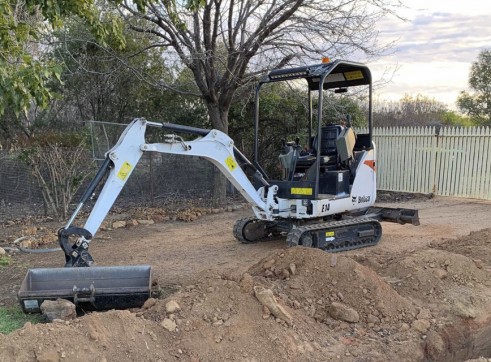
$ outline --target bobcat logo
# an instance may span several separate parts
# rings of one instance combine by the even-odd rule
[[[370,196],[352,196],[352,203],[357,203],[355,202],[359,203],[357,204],[364,203],[370,202]]]
[[[358,203],[366,203],[370,201],[370,196],[359,196],[358,199]]]

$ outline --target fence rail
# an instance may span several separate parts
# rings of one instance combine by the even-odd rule
[[[377,146],[378,168],[378,189],[385,190],[407,192],[432,193],[439,195],[491,199],[491,129],[487,127],[455,128],[413,127],[385,127],[374,129],[374,140]]]

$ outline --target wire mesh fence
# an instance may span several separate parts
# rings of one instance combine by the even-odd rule
[[[195,157],[163,154],[152,152],[145,152],[122,191],[117,200],[115,206],[122,208],[137,207],[163,207],[189,204],[194,201],[201,206],[211,199],[214,174],[219,171],[210,163]],[[20,152],[2,150],[0,154],[0,238],[5,235],[10,220],[29,217],[48,216],[53,217],[44,199],[41,186],[33,175],[29,166],[19,158]],[[91,136],[91,147],[85,151],[88,157],[92,158],[94,163],[87,168],[87,172],[93,173],[103,158],[105,153],[116,141],[123,129],[118,126],[104,125],[105,130],[101,131],[92,125]],[[69,213],[73,211],[92,177],[88,177],[81,186],[71,203]],[[94,200],[87,204],[86,211],[90,210]],[[67,150],[67,158],[71,151]]]
[[[41,190],[35,179],[31,174],[28,166],[20,160],[18,152],[0,151],[0,222],[4,221],[8,218],[14,218],[23,216],[38,215],[42,214],[46,212],[42,196]]]

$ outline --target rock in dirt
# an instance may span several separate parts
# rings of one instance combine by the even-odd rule
[[[273,315],[278,318],[284,321],[290,326],[292,324],[293,320],[292,316],[287,312],[285,308],[278,303],[272,291],[259,286],[255,286],[254,289],[255,295],[262,305],[266,306]]]
[[[345,321],[351,323],[355,323],[359,322],[359,315],[357,311],[351,308],[344,304],[336,302],[332,302],[329,308],[329,313],[332,318],[339,320]]]
[[[263,270],[265,270],[269,269],[274,265],[275,261],[274,259],[271,259],[267,261],[263,264]]]
[[[177,326],[177,324],[172,320],[168,318],[166,318],[161,322],[161,326],[167,330],[171,332],[173,332],[176,330]]]
[[[112,227],[113,229],[117,229],[126,227],[126,221],[116,221],[112,223]]]
[[[37,352],[36,355],[36,361],[39,362],[56,362],[60,361],[60,357],[57,351],[53,350],[46,350],[48,351]]]
[[[426,343],[426,351],[431,360],[437,360],[441,359],[442,355],[445,350],[445,344],[442,338],[437,332],[433,331],[429,331],[427,334]]]
[[[30,238],[27,239],[23,240],[19,243],[19,245],[20,247],[26,249],[32,249],[36,244],[34,240]]]
[[[370,313],[367,317],[367,322],[370,323],[376,324],[380,323],[380,319],[377,317],[371,314]]]
[[[254,281],[252,277],[249,273],[244,273],[240,282],[240,286],[243,292],[244,291],[246,293],[252,293],[254,285]]]
[[[474,308],[472,306],[466,305],[458,301],[456,301],[453,307],[453,310],[456,315],[465,318],[473,319],[476,318],[476,312]]]
[[[473,260],[475,264],[478,269],[482,269],[483,267],[483,261],[479,259],[473,259]]]
[[[156,303],[158,301],[154,298],[150,298],[146,300],[142,307],[144,309],[149,309],[153,307]]]
[[[41,311],[46,318],[51,322],[56,319],[66,320],[64,321],[76,319],[77,315],[75,305],[69,301],[64,299],[58,299],[55,301],[45,300],[40,307]]]
[[[428,329],[430,327],[430,323],[428,320],[424,319],[417,319],[419,320],[415,320],[412,324],[412,328],[417,331],[421,333],[425,333]]]
[[[28,227],[24,227],[22,230],[23,235],[30,235],[28,236],[36,235],[37,231],[37,227],[33,226],[26,226]]]
[[[154,224],[154,220],[150,219],[151,220],[143,219],[139,219],[141,220],[137,220],[138,224],[143,225],[150,225]]]
[[[410,326],[406,323],[402,323],[400,329],[399,327],[399,331],[404,332],[410,329]]]
[[[171,300],[167,302],[165,307],[167,313],[174,313],[181,310],[181,309],[178,303],[175,300]]]
[[[417,319],[426,319],[428,320],[432,318],[432,314],[431,313],[428,309],[422,308],[418,314],[417,317]]]
[[[331,267],[335,267],[337,264],[337,255],[333,255],[335,254],[331,255],[330,261],[330,265]]]
[[[290,273],[287,269],[283,269],[280,274],[280,278],[283,280],[288,279],[290,277]]]
[[[448,272],[445,270],[437,268],[433,272],[437,278],[441,279],[445,279],[448,275]]]
[[[294,263],[290,263],[289,268],[290,273],[293,275],[297,274],[296,273],[296,264]]]
[[[0,255],[5,255],[6,253],[6,252],[1,246],[0,248]]]

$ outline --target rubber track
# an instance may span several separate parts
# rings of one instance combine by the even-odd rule
[[[242,231],[246,224],[255,219],[256,218],[250,217],[246,218],[240,219],[235,222],[233,230],[233,234],[236,239],[242,243],[247,244],[245,243],[250,243],[253,241],[246,240],[244,236],[242,232]]]
[[[247,240],[244,236],[242,231],[247,224],[254,221],[258,223],[274,223],[274,222],[256,219],[255,217],[249,217],[240,219],[235,222],[233,230],[234,237],[239,241],[244,244],[253,243],[275,238],[275,234],[269,233],[263,237],[252,240]]]
[[[248,223],[256,221],[257,222],[264,222],[266,221],[259,220],[254,217],[249,217],[241,219],[240,219],[235,222],[233,230],[234,237],[240,242],[245,244],[252,243],[267,239],[268,238],[267,236],[253,240],[248,240],[244,237],[243,232],[242,232],[244,228]]]
[[[299,245],[301,238],[305,233],[310,232],[314,232],[326,229],[330,230],[341,227],[360,225],[367,223],[376,223],[380,225],[378,221],[367,217],[362,216],[362,217],[319,224],[315,224],[298,227],[292,230],[288,233],[286,241],[288,246],[295,246]],[[351,250],[360,248],[370,246],[376,245],[380,239],[381,232],[378,239],[374,241],[365,242],[359,241],[357,245],[339,247],[332,249],[326,249],[326,251],[333,252],[339,252]]]

